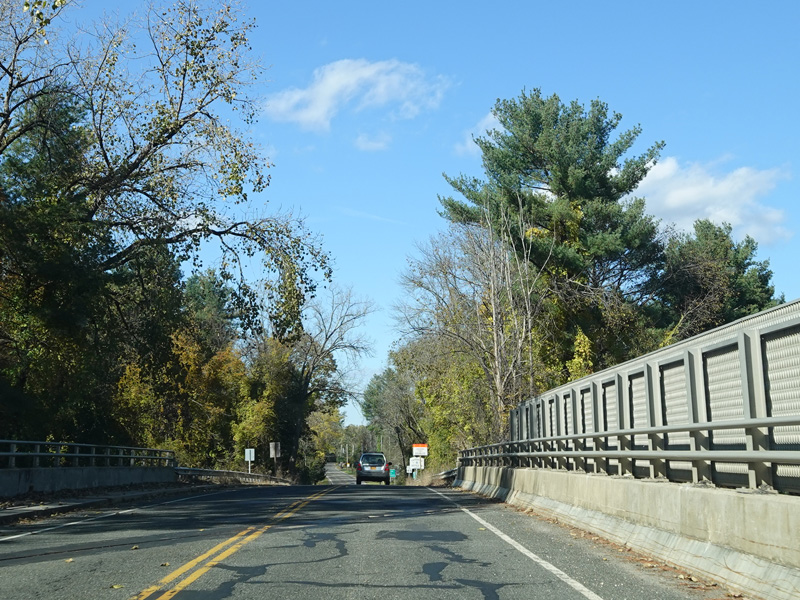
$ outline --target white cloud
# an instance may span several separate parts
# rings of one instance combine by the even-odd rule
[[[465,131],[462,141],[455,145],[455,150],[458,155],[475,156],[480,156],[480,149],[474,141],[474,137],[481,137],[485,136],[487,131],[494,129],[501,129],[500,123],[493,114],[490,112],[480,120],[472,129]]]
[[[720,173],[718,164],[680,164],[675,157],[667,157],[654,166],[633,194],[646,198],[648,211],[668,223],[674,223],[680,230],[691,231],[695,220],[705,218],[719,224],[723,222],[731,223],[736,235],[748,234],[763,243],[791,237],[793,233],[782,225],[785,215],[783,210],[766,205],[762,200],[774,189],[778,181],[788,176],[782,169],[759,170],[749,167],[741,167],[725,173]]]
[[[362,59],[344,59],[322,66],[314,71],[311,84],[303,89],[291,88],[269,96],[264,111],[270,118],[280,121],[295,122],[308,129],[319,131],[327,131],[333,118],[348,106],[356,111],[379,107],[392,107],[392,117],[406,119],[413,118],[423,110],[437,107],[448,84],[444,78],[429,79],[418,65],[393,60],[372,62]]]
[[[372,137],[365,134],[361,134],[356,138],[355,143],[356,146],[359,150],[371,152],[376,151],[386,150],[391,142],[391,136],[385,133],[381,133],[376,136]]]

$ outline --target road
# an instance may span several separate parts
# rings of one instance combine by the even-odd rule
[[[430,599],[623,600],[702,600],[725,597],[723,591],[693,590],[673,573],[651,568],[618,549],[486,499],[448,488],[367,485],[281,486],[247,487],[110,510],[85,511],[0,529],[0,599],[81,599],[198,600],[279,598],[283,600],[399,598]]]

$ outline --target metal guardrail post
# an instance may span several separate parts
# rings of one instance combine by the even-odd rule
[[[16,444],[12,443],[9,446],[10,455],[8,458],[8,465],[11,469],[15,467],[15,458],[14,454],[16,453]]]
[[[623,476],[625,475],[633,475],[633,461],[629,458],[619,458],[618,463],[619,475]],[[618,441],[618,447],[620,451],[627,452],[632,450],[631,440],[632,436],[627,434],[621,434],[616,436]]]
[[[748,484],[751,489],[758,488],[762,486],[773,486],[773,466],[760,461],[748,463]],[[746,449],[750,451],[760,451],[769,450],[769,438],[762,428],[755,427],[745,429],[746,441]]]
[[[650,476],[653,478],[667,478],[667,470],[666,461],[659,459],[653,459],[649,461],[650,463]],[[654,451],[660,451],[664,450],[664,434],[653,433],[648,435],[648,449]]]
[[[596,466],[596,472],[607,475],[609,474],[608,463],[608,459],[605,457],[594,458],[594,462]],[[597,451],[603,452],[607,450],[607,437],[601,437],[599,438],[595,438],[594,445]]]
[[[580,456],[574,460],[575,469],[580,471],[587,472],[587,464],[586,459],[582,456]],[[574,450],[581,452],[585,451],[585,447],[584,438],[579,439],[574,441]]]
[[[32,463],[34,468],[38,468],[40,465],[40,457],[39,455],[41,451],[40,448],[40,444],[35,444],[34,447],[34,454]]]

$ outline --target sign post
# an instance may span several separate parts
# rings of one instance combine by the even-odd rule
[[[251,464],[254,460],[255,452],[254,448],[245,448],[245,459],[248,464],[248,474],[252,473],[251,472]]]
[[[270,458],[274,459],[274,475],[277,476],[277,460],[281,455],[280,442],[270,442]]]

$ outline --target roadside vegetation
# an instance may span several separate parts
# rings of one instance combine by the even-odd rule
[[[419,247],[403,277],[404,299],[397,307],[397,322],[403,337],[384,371],[374,377],[366,389],[363,409],[372,429],[389,444],[388,453],[395,457],[410,456],[413,442],[429,443],[428,467],[439,471],[455,465],[458,450],[506,439],[508,411],[521,401],[560,385],[784,301],[774,293],[768,261],[756,260],[757,243],[750,237],[735,242],[730,225],[698,220],[692,233],[676,232],[646,212],[646,199],[635,196],[637,186],[657,161],[664,144],[655,142],[640,154],[631,154],[642,128],[618,131],[622,117],[598,99],[585,106],[532,90],[510,100],[499,100],[492,111],[500,126],[475,140],[483,155],[484,178],[445,175],[455,195],[440,198],[441,212],[449,227]]]
[[[57,440],[173,448],[184,466],[240,466],[244,447],[254,447],[261,466],[267,468],[270,441],[282,444],[278,470],[305,480],[319,476],[322,460],[310,447],[309,415],[336,412],[351,393],[346,362],[366,350],[355,329],[372,306],[331,283],[330,258],[302,222],[289,214],[270,213],[247,196],[267,188],[269,164],[243,132],[255,119],[258,99],[247,96],[262,67],[250,57],[248,39],[256,25],[229,4],[181,2],[163,9],[151,8],[141,20],[84,24],[72,39],[59,30],[63,22],[81,15],[70,1],[0,0],[0,375],[0,438]]]

